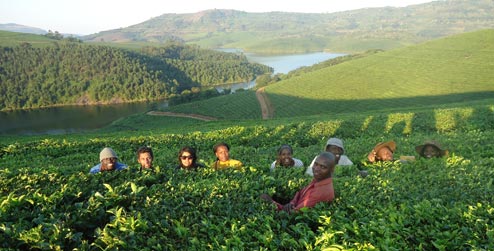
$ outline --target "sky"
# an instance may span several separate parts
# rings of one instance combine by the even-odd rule
[[[13,23],[54,31],[66,34],[88,35],[102,31],[127,27],[167,13],[194,13],[205,10],[214,9],[231,9],[249,12],[268,12],[273,11],[315,13],[330,13],[365,8],[390,6],[399,7],[429,2],[434,0],[144,0],[0,0],[0,24]]]

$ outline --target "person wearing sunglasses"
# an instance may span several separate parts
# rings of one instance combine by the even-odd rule
[[[185,146],[179,151],[178,156],[179,165],[175,168],[178,170],[196,170],[205,166],[201,163],[197,163],[197,157],[195,149],[191,147],[187,146]]]

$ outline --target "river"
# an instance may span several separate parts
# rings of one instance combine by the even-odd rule
[[[105,126],[118,119],[132,114],[144,112],[168,105],[165,100],[161,102],[145,102],[125,104],[100,105],[82,106],[70,106],[24,110],[5,112],[0,112],[0,134],[20,134],[25,135],[48,134],[60,134],[85,131],[97,129]],[[249,61],[264,64],[273,67],[275,73],[285,73],[303,66],[308,66],[333,58],[346,54],[318,52],[320,53],[313,53],[290,55],[258,55],[249,53],[245,53]],[[228,87],[234,92],[240,88],[249,89],[255,87],[255,81],[251,82],[217,86],[218,91]],[[240,53],[238,49],[221,49],[221,51],[234,52]]]

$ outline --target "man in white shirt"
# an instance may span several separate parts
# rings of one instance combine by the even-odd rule
[[[326,152],[330,152],[334,154],[336,158],[336,161],[337,165],[353,165],[353,163],[347,156],[343,154],[345,150],[344,149],[343,142],[341,139],[337,138],[329,138],[327,142],[325,150]],[[314,164],[314,162],[317,157],[317,155],[307,169],[306,172],[307,175],[313,176],[312,168]]]

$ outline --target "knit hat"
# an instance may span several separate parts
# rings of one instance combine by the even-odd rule
[[[436,147],[439,151],[442,157],[443,156],[448,155],[448,150],[442,149],[441,145],[438,142],[430,140],[431,141],[425,141],[424,144],[420,145],[415,147],[416,152],[421,156],[423,156],[423,149],[428,145]]]
[[[106,147],[100,152],[100,161],[104,160],[102,159],[111,158],[118,158],[116,154],[112,148]]]
[[[329,145],[333,145],[338,147],[342,149],[344,153],[345,150],[343,145],[343,141],[341,139],[335,138],[331,138],[327,140],[326,148]]]

